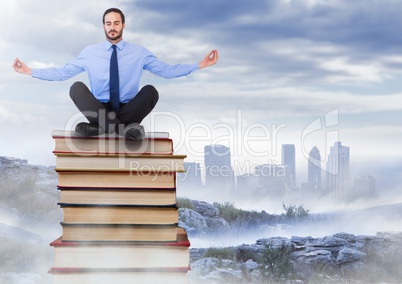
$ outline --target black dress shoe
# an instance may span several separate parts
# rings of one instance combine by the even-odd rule
[[[98,124],[92,123],[81,122],[76,125],[75,130],[78,133],[83,136],[95,136],[100,135],[105,133],[99,126]]]
[[[145,130],[143,126],[139,124],[129,124],[131,125],[127,126],[124,132],[124,135],[126,139],[140,141],[144,140],[145,136]]]

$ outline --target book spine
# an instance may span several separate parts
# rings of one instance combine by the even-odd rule
[[[121,208],[169,208],[178,209],[178,208],[177,204],[161,205],[139,205],[133,204],[135,205],[127,204],[82,204],[62,203],[56,203],[62,208],[68,207],[72,207],[87,208],[94,207],[101,208],[99,207],[110,208],[114,208],[118,207]]]

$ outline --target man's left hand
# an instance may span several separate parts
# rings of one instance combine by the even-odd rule
[[[215,64],[218,60],[219,56],[218,55],[218,51],[216,50],[212,50],[205,56],[203,60],[199,62],[199,69],[211,66]]]

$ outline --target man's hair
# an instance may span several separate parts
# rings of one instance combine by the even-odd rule
[[[125,17],[123,13],[120,9],[116,8],[110,8],[108,9],[104,12],[102,20],[104,25],[105,23],[105,17],[108,13],[115,12],[120,14],[122,21],[123,25],[125,22]]]

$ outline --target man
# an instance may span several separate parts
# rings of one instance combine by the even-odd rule
[[[145,86],[139,90],[139,86],[142,70],[146,70],[165,78],[174,78],[187,75],[199,69],[213,65],[218,61],[218,50],[213,50],[198,63],[169,65],[159,60],[149,51],[144,47],[126,42],[122,38],[125,25],[125,16],[118,8],[110,8],[103,13],[103,24],[106,40],[102,43],[86,47],[75,60],[60,68],[31,69],[17,57],[12,65],[15,71],[23,74],[30,75],[34,78],[52,81],[61,81],[66,80],[82,72],[87,71],[91,89],[81,82],[75,82],[70,89],[70,96],[77,107],[88,119],[88,123],[82,122],[76,125],[75,131],[84,136],[92,136],[107,133],[116,133],[129,139],[142,140],[145,134],[144,128],[140,123],[150,113],[157,103],[159,95],[156,89],[150,85]]]

